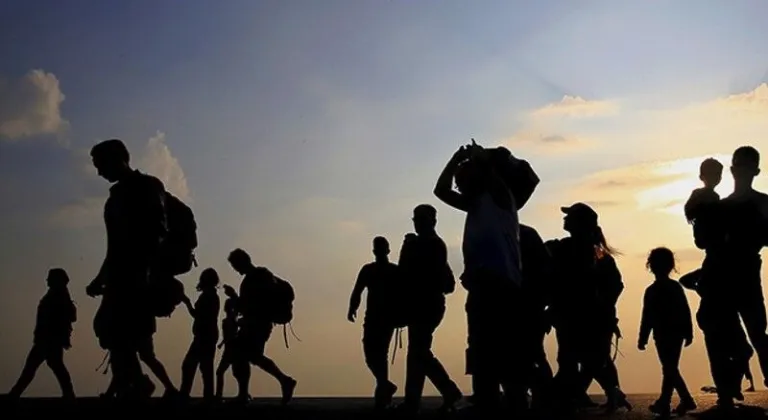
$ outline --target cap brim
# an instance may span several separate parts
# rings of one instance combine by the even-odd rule
[[[562,213],[567,214],[569,214],[571,211],[571,207],[561,207],[560,209]]]

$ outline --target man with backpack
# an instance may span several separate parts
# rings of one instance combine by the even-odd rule
[[[413,214],[413,222],[416,233],[407,234],[401,249],[399,264],[404,280],[402,295],[403,306],[407,313],[408,339],[408,349],[406,373],[405,400],[400,409],[413,412],[419,411],[425,379],[429,378],[441,394],[444,400],[443,409],[451,409],[463,396],[460,390],[431,350],[434,333],[442,321],[446,310],[445,295],[455,291],[455,280],[447,260],[447,247],[436,231],[437,217],[436,209],[432,205],[422,204],[415,208]]]
[[[102,295],[102,301],[94,320],[94,329],[102,348],[109,350],[113,376],[118,394],[147,397],[154,391],[154,387],[143,374],[137,353],[153,336],[155,324],[154,313],[143,303],[150,292],[149,273],[158,256],[161,245],[168,233],[165,206],[165,188],[157,178],[140,172],[131,168],[129,151],[121,140],[113,139],[99,143],[91,149],[91,157],[99,175],[114,185],[110,189],[104,212],[107,235],[107,250],[104,262],[97,276],[88,286],[86,292],[90,296]]]
[[[276,363],[265,355],[265,348],[271,334],[274,324],[288,324],[292,318],[293,290],[289,283],[275,276],[267,268],[254,266],[249,255],[243,249],[236,249],[230,253],[228,260],[235,271],[244,276],[238,295],[231,287],[225,286],[226,295],[235,301],[237,310],[242,316],[236,343],[237,352],[233,366],[233,373],[239,386],[238,400],[245,402],[249,399],[250,364],[256,365],[279,381],[282,392],[282,404],[287,404],[293,396],[297,381],[280,370]]]

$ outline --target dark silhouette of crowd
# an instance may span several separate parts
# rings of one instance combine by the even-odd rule
[[[593,381],[605,392],[605,411],[633,409],[621,387],[614,359],[621,333],[616,305],[625,286],[616,259],[622,255],[607,242],[596,210],[581,202],[561,208],[566,237],[544,241],[535,228],[520,222],[518,211],[530,200],[540,181],[532,167],[505,148],[485,148],[473,142],[456,150],[437,179],[433,194],[450,207],[466,213],[462,245],[463,271],[457,275],[449,264],[447,246],[437,231],[438,210],[425,203],[413,208],[413,232],[404,236],[397,263],[390,261],[390,243],[383,235],[373,239],[374,261],[361,267],[350,298],[347,319],[354,323],[366,292],[362,344],[365,361],[375,380],[375,408],[418,413],[426,379],[431,381],[443,398],[442,410],[454,410],[463,399],[474,409],[489,413],[504,409],[520,414],[540,410],[567,412],[597,406],[586,393]],[[237,402],[248,402],[251,364],[259,367],[279,382],[286,405],[292,398],[298,383],[264,353],[275,326],[282,326],[285,340],[293,317],[294,288],[267,268],[255,265],[246,250],[234,249],[227,258],[232,268],[243,277],[239,290],[224,284],[224,318],[219,331],[219,274],[212,268],[203,269],[197,287],[199,295],[193,304],[177,277],[189,273],[196,264],[197,227],[192,209],[167,191],[159,179],[131,168],[129,151],[120,140],[106,140],[93,147],[91,155],[98,174],[112,184],[104,211],[108,246],[103,265],[87,288],[87,295],[102,299],[92,324],[101,347],[106,350],[112,381],[103,398],[130,402],[151,397],[156,387],[142,368],[142,361],[165,387],[165,397],[183,401],[189,398],[198,369],[202,378],[205,402],[221,401],[226,373],[231,369],[238,386]],[[672,394],[676,391],[680,400],[674,412],[681,415],[697,408],[678,367],[682,353],[693,342],[693,321],[684,288],[695,291],[702,299],[695,317],[704,338],[720,409],[728,409],[744,398],[741,388],[743,378],[753,381],[748,362],[756,352],[764,378],[768,377],[768,328],[760,274],[760,250],[768,244],[768,196],[753,189],[752,182],[759,173],[759,151],[746,145],[735,150],[730,167],[734,180],[734,193],[721,199],[714,189],[722,179],[723,164],[708,158],[701,165],[700,177],[704,185],[692,193],[685,206],[685,217],[693,228],[694,243],[707,254],[700,268],[675,280],[676,264],[674,252],[664,246],[651,250],[646,263],[653,282],[645,290],[637,348],[644,352],[652,337],[662,372],[661,393],[649,409],[660,416],[671,415]],[[52,369],[66,399],[76,396],[63,358],[77,313],[68,290],[69,277],[58,267],[47,274],[48,291],[39,304],[33,345],[20,377],[9,395],[19,398],[43,361]],[[467,339],[466,374],[472,376],[472,395],[465,397],[432,350],[433,338],[446,313],[446,296],[454,292],[458,282],[466,291]],[[177,389],[153,351],[157,317],[167,317],[182,303],[191,315],[193,340],[183,360],[181,384]],[[404,402],[392,407],[398,387],[389,376],[389,349],[404,329],[408,330]],[[549,365],[543,340],[554,331],[557,344],[557,371]],[[217,349],[223,349],[218,368],[214,368]]]

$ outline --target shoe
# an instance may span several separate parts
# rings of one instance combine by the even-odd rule
[[[679,404],[675,409],[675,413],[679,416],[684,416],[687,412],[697,410],[697,405],[693,399],[689,399],[687,400],[682,400]]]
[[[671,413],[669,404],[663,404],[657,401],[649,406],[649,411],[654,414],[661,417],[669,417]]]
[[[293,397],[297,383],[295,379],[289,377],[281,382],[281,387],[282,395],[281,404],[286,405],[290,402]]]
[[[445,412],[449,412],[454,410],[457,403],[463,399],[463,395],[457,387],[454,391],[443,397],[443,403],[439,410]]]
[[[375,395],[375,405],[377,409],[382,409],[387,408],[392,405],[393,398],[398,388],[393,382],[388,382],[376,388]]]

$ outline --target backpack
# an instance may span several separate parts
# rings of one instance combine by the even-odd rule
[[[513,196],[518,210],[522,209],[532,195],[541,180],[527,161],[514,157],[510,151],[504,147],[498,147],[496,148],[488,149],[491,162],[497,174],[501,177]]]
[[[272,321],[274,324],[283,325],[289,324],[293,318],[293,304],[295,297],[294,290],[290,283],[274,275],[275,285],[272,312]]]
[[[150,289],[150,294],[148,302],[155,317],[170,317],[178,305],[182,303],[185,295],[183,283],[174,277],[165,275],[151,277],[149,285]]]
[[[197,226],[194,214],[189,206],[167,191],[165,202],[168,227],[168,235],[163,244],[161,255],[161,266],[165,272],[173,276],[188,273],[197,263],[194,252],[198,245]]]
[[[289,282],[273,275],[275,282],[272,310],[272,323],[283,326],[283,337],[286,348],[289,348],[288,337],[288,329],[290,329],[292,335],[297,341],[301,341],[294,331],[290,323],[293,319],[293,303],[295,299],[295,293],[293,288]]]

